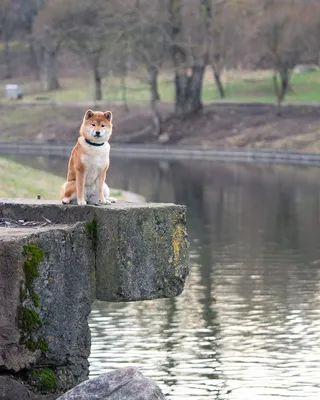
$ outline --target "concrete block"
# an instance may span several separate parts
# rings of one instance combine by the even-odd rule
[[[57,202],[29,201],[18,199],[0,199],[0,221],[8,222],[0,230],[0,372],[16,373],[22,370],[31,370],[29,384],[33,380],[32,369],[36,368],[37,373],[44,367],[44,375],[49,374],[49,381],[54,383],[56,391],[66,391],[88,377],[88,358],[90,351],[90,333],[87,321],[93,299],[115,302],[145,300],[177,296],[182,292],[188,272],[189,248],[186,227],[186,207],[169,204],[131,204],[122,202],[107,207],[62,205]],[[35,222],[25,226],[23,221]]]

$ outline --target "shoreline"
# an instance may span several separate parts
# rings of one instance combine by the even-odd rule
[[[154,135],[152,115],[146,107],[132,106],[127,113],[121,106],[110,106],[113,110],[116,122],[111,143],[115,154],[120,152],[120,148],[133,148],[132,153],[137,154],[136,149],[161,148],[161,152],[165,149],[166,155],[170,151],[166,158],[179,157],[212,157],[207,151],[219,151],[218,158],[221,151],[241,153],[239,161],[243,160],[243,152],[249,153],[254,151],[261,158],[260,154],[272,151],[272,155],[266,158],[273,159],[276,151],[281,159],[286,158],[282,154],[287,152],[309,154],[320,154],[320,132],[319,128],[320,108],[319,104],[299,105],[287,104],[283,106],[283,112],[280,118],[275,114],[273,105],[258,103],[235,103],[214,103],[204,106],[202,111],[191,117],[181,118],[174,115],[170,107],[163,104],[159,105],[163,121],[161,133],[158,138]],[[39,145],[68,146],[75,143],[78,133],[79,122],[83,117],[84,108],[74,104],[69,107],[42,105],[38,107],[28,106],[18,106],[10,105],[0,107],[2,122],[2,126],[0,136],[0,146],[5,147],[1,143],[26,145],[34,147]],[[180,151],[188,149],[188,156],[182,156]],[[143,149],[143,154],[151,152]],[[201,149],[201,156],[197,155]]]
[[[256,163],[279,164],[320,166],[320,153],[315,153],[292,151],[286,151],[267,149],[220,149],[195,147],[140,145],[121,145],[113,144],[111,147],[111,157],[117,157],[166,160],[200,160],[241,163]],[[14,143],[0,142],[0,155],[19,155],[65,157],[69,157],[72,148],[74,144],[68,144],[60,145],[44,143]]]

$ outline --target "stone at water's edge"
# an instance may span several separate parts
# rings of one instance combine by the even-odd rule
[[[30,398],[30,393],[28,389],[22,384],[16,381],[8,376],[0,376],[0,400],[15,400],[26,399]]]
[[[89,380],[79,385],[65,394],[58,398],[58,400],[109,400],[165,400],[165,397],[159,387],[154,382],[149,379],[145,378],[137,368],[127,367],[110,372]]]
[[[62,225],[30,229],[0,228],[0,370],[16,372],[28,368],[32,365],[55,369],[55,388],[65,390],[86,379],[88,372],[88,357],[90,353],[90,335],[87,319],[90,312],[93,293],[92,283],[94,274],[93,253],[91,242],[87,237],[84,224],[75,224],[70,226]],[[35,272],[25,270],[26,260],[30,260]],[[39,263],[36,259],[39,254],[42,259]]]
[[[188,274],[188,242],[186,230],[186,222],[185,207],[170,205],[151,205],[123,208],[98,209],[96,213],[98,232],[98,239],[96,255],[96,298],[100,300],[117,302],[143,300],[172,297],[179,295],[183,290],[185,281]]]
[[[59,395],[55,394],[41,395],[33,393],[22,383],[10,376],[5,375],[3,376],[0,375],[0,400],[56,400]]]
[[[92,239],[96,255],[94,262],[96,269],[96,278],[94,286],[96,290],[96,298],[100,300],[117,302],[143,300],[177,296],[182,292],[188,271],[189,253],[186,226],[186,207],[177,205],[156,203],[142,204],[119,202],[113,205],[103,207],[62,205],[58,202],[42,201],[17,201],[0,199],[0,216],[19,220],[24,219],[44,222],[44,217],[56,224],[66,223],[70,224],[82,221],[89,222],[86,226]]]
[[[29,382],[38,382],[38,389],[48,392],[52,390],[65,391],[86,379],[88,375],[88,358],[90,351],[90,334],[87,321],[92,300],[96,298],[107,301],[127,301],[153,299],[177,296],[182,292],[188,272],[188,242],[186,230],[185,207],[168,204],[139,204],[120,203],[110,206],[99,207],[91,206],[67,206],[52,202],[0,200],[0,219],[38,221],[39,225],[34,227],[0,228],[0,374],[28,370]]]

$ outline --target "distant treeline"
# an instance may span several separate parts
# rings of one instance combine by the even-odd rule
[[[160,98],[158,88],[158,75],[162,70],[173,71],[175,90],[175,115],[187,115],[202,108],[201,95],[204,73],[207,68],[211,70],[221,98],[225,96],[222,75],[226,68],[273,69],[273,82],[276,99],[279,108],[290,87],[290,77],[293,69],[297,64],[306,63],[318,64],[320,55],[320,1],[314,0],[120,0],[0,0],[0,29],[3,46],[1,62],[6,80],[12,78],[11,43],[27,43],[30,53],[30,64],[37,70],[45,91],[59,89],[59,72],[57,66],[57,59],[61,52],[73,52],[92,73],[95,89],[94,98],[99,101],[102,97],[102,80],[109,71],[120,77],[126,77],[138,69],[144,69],[149,84],[151,103],[156,127],[160,121],[157,103]]]

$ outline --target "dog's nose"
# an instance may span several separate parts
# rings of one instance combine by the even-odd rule
[[[96,131],[96,136],[100,136],[100,131]]]

